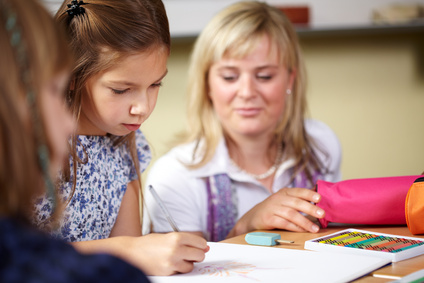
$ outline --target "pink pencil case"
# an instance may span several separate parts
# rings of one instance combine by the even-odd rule
[[[322,227],[327,227],[329,222],[338,223],[376,225],[381,225],[406,224],[405,211],[405,200],[409,189],[414,182],[420,175],[405,176],[374,178],[346,180],[334,183],[319,180],[316,185],[316,190],[321,196],[321,201],[316,205],[325,210],[325,217],[319,220]]]

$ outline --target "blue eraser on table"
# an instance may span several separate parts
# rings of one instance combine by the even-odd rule
[[[246,233],[245,240],[248,244],[266,246],[273,246],[277,244],[276,240],[282,239],[281,238],[280,234],[275,233],[259,232],[252,232],[247,234]]]

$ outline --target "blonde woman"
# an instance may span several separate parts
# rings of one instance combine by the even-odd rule
[[[340,181],[341,148],[338,139],[331,129],[323,123],[305,118],[306,106],[304,65],[296,34],[288,18],[277,9],[265,3],[257,2],[238,2],[224,9],[209,22],[196,41],[190,62],[188,98],[188,117],[189,127],[182,143],[158,160],[150,171],[147,183],[155,188],[181,229],[201,235],[210,241],[217,241],[257,229],[285,229],[293,231],[317,232],[320,228],[313,220],[324,216],[325,212],[313,204],[319,202],[321,196],[312,190],[317,179]],[[147,207],[152,218],[153,231],[160,232],[170,231],[171,228],[150,194],[146,194]]]

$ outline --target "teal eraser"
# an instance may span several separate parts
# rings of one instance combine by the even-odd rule
[[[276,245],[276,240],[282,239],[281,238],[280,234],[275,233],[259,232],[252,232],[247,234],[246,233],[245,240],[248,244],[266,246],[272,246]]]

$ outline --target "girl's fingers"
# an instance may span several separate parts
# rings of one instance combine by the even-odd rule
[[[172,235],[174,241],[180,243],[178,244],[188,246],[202,250],[206,250],[208,248],[207,241],[202,237],[191,233],[179,232],[171,232],[170,235]]]

